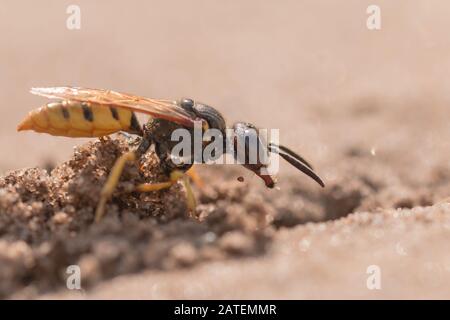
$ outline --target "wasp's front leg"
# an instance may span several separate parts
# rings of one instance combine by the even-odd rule
[[[189,181],[187,174],[179,170],[175,170],[170,173],[169,181],[158,183],[144,183],[137,186],[136,190],[140,192],[150,192],[157,191],[169,188],[178,181],[181,180],[183,184],[185,189],[186,195],[187,206],[190,212],[194,213],[196,208],[196,199]]]
[[[101,220],[105,213],[105,209],[106,203],[112,195],[117,186],[122,173],[125,166],[128,162],[133,162],[140,158],[149,148],[152,144],[152,140],[148,136],[144,136],[141,140],[139,145],[137,149],[133,151],[130,151],[120,156],[116,161],[101,192],[99,201],[98,205],[96,209],[95,218],[96,223]]]
[[[130,151],[120,156],[116,161],[101,192],[99,202],[96,210],[95,217],[96,222],[100,221],[104,214],[105,210],[106,203],[109,199],[114,191],[117,185],[124,168],[125,164],[128,162],[132,162],[136,160],[136,151]]]
[[[193,178],[194,183],[201,187],[203,186],[201,179],[192,169],[193,161],[193,157],[186,163],[174,163],[170,155],[170,146],[164,143],[155,143],[155,150],[160,162],[163,171],[169,176],[169,181],[160,183],[150,184],[143,184],[137,187],[137,191],[145,192],[154,191],[168,188],[179,180],[183,183],[185,189],[186,195],[187,206],[190,212],[194,214],[196,207],[196,199],[189,181],[189,177]]]

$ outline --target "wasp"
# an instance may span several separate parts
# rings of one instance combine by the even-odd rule
[[[117,185],[124,167],[128,162],[136,162],[153,146],[168,181],[157,183],[144,183],[135,187],[137,192],[150,192],[168,188],[180,180],[185,184],[188,209],[195,209],[195,199],[187,177],[194,161],[180,162],[174,160],[170,153],[175,143],[170,137],[175,130],[181,128],[191,131],[199,121],[203,130],[216,129],[225,135],[226,123],[221,113],[211,106],[189,99],[173,100],[152,99],[115,91],[77,87],[47,87],[45,88],[32,88],[30,93],[56,100],[30,112],[17,127],[17,131],[31,130],[56,136],[77,137],[103,137],[118,132],[125,132],[139,136],[139,143],[135,149],[120,156],[115,162],[101,192],[94,220],[99,221],[105,213],[105,206]],[[279,155],[296,168],[310,177],[323,187],[323,183],[306,160],[288,148],[274,143],[268,143],[268,151]],[[248,135],[253,135],[259,138],[258,130],[254,125],[244,122],[237,122],[232,127],[232,143]],[[260,161],[242,164],[262,179],[268,188],[272,188],[276,185],[273,177],[261,171],[268,166]],[[147,123],[141,126],[135,113],[140,113],[149,116]],[[246,144],[243,158],[257,146]],[[206,141],[201,146],[206,147],[210,142]],[[238,157],[237,152],[233,152],[233,156]],[[195,173],[190,175],[195,181]]]

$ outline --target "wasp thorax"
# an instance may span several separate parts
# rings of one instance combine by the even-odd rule
[[[194,101],[192,99],[186,98],[182,98],[180,102],[180,106],[187,111],[190,112],[194,113],[193,106],[194,108]]]
[[[220,112],[219,112],[215,109],[212,107],[205,104],[200,103],[196,103],[193,109],[196,116],[200,118],[205,120],[208,124],[209,128],[216,129],[217,129],[224,134],[226,129],[226,124],[224,119]]]

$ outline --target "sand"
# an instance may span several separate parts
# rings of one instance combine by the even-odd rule
[[[210,3],[127,2],[109,1],[108,6],[80,0],[83,18],[81,31],[66,30],[66,4],[50,2],[30,10],[25,2],[5,1],[0,12],[0,30],[6,30],[0,52],[1,116],[0,121],[0,298],[145,298],[287,298],[291,299],[352,298],[372,299],[387,298],[450,298],[449,224],[450,166],[448,161],[450,134],[448,123],[450,49],[447,42],[448,3],[437,1],[378,1],[382,11],[382,29],[370,32],[365,25],[367,1],[348,1],[344,4],[327,1],[244,2]],[[100,189],[115,158],[130,147],[116,135],[107,141],[59,138],[31,133],[16,133],[15,127],[28,111],[46,102],[27,93],[31,86],[72,85],[113,89],[156,98],[193,97],[221,109],[230,124],[241,119],[265,128],[279,128],[281,141],[307,158],[327,185],[324,190],[288,165],[281,165],[278,189],[268,190],[258,178],[238,166],[200,166],[199,172],[207,183],[205,189],[194,188],[199,204],[196,217],[188,214],[181,184],[161,193],[142,195],[131,192],[134,183],[162,179],[151,153],[144,161],[144,170],[129,165],[102,223],[93,225],[93,214]],[[82,292],[66,289],[66,267],[77,263],[82,269]],[[370,285],[373,267],[381,273],[379,290]]]

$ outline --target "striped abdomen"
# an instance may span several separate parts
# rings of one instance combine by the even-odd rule
[[[78,137],[98,137],[111,134],[115,132],[122,131],[133,133],[140,133],[141,129],[134,112],[122,107],[102,105],[93,103],[67,100],[56,102],[52,102],[38,109],[31,111],[18,127],[18,131],[27,130],[32,130],[38,132],[46,133],[57,136]]]

